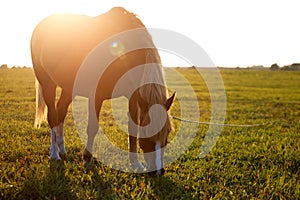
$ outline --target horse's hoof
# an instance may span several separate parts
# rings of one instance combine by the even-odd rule
[[[60,155],[58,153],[52,154],[51,152],[50,157],[50,161],[60,161],[61,159]]]
[[[86,168],[90,167],[92,164],[92,159],[88,160],[85,160],[84,158],[83,162],[83,166]]]
[[[59,150],[57,145],[51,144],[50,151],[50,160],[61,160],[61,158],[59,154]]]
[[[59,155],[62,160],[66,160],[66,153],[59,153]]]
[[[148,176],[153,177],[159,176],[163,176],[165,174],[165,170],[163,167],[162,169],[154,171],[148,172],[147,171]]]
[[[56,162],[61,161],[61,160],[60,156],[59,158],[55,157],[56,158],[50,157],[49,161],[51,162],[55,162],[58,161]]]
[[[147,169],[139,162],[137,163],[131,163],[131,168],[132,168],[134,172],[141,173],[139,172],[143,172]]]
[[[92,163],[92,155],[89,151],[85,149],[83,155],[84,168],[85,167],[89,167]]]

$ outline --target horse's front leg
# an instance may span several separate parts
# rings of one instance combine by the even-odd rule
[[[84,150],[83,155],[84,166],[91,164],[92,160],[93,146],[95,137],[98,132],[99,128],[99,117],[100,111],[102,104],[103,101],[101,100],[96,101],[96,104],[95,102],[91,97],[89,100],[89,112],[88,121],[87,134],[88,136],[87,143]]]
[[[129,140],[129,158],[132,169],[139,172],[139,171],[143,171],[146,169],[145,168],[141,163],[139,160],[137,149],[137,145],[138,125],[138,119],[137,121],[138,116],[137,103],[133,101],[133,99],[132,98],[129,102],[128,124]]]
[[[131,166],[133,170],[138,172],[146,170],[145,169],[145,168],[140,162],[138,156],[139,154],[137,152],[137,138],[133,136],[129,136],[129,158]]]

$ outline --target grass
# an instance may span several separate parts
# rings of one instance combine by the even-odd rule
[[[264,126],[249,128],[224,127],[222,134],[213,150],[204,159],[199,159],[199,150],[208,126],[199,126],[196,137],[189,149],[178,160],[166,167],[166,174],[162,177],[151,178],[145,175],[120,172],[112,169],[95,160],[90,170],[84,170],[82,160],[82,151],[84,147],[76,131],[70,109],[66,121],[65,140],[68,153],[66,161],[60,162],[49,162],[49,156],[50,136],[49,129],[45,123],[40,129],[33,129],[35,106],[34,75],[32,69],[10,69],[0,71],[0,175],[0,199],[7,199],[300,199],[300,179],[299,175],[300,163],[300,81],[300,72],[291,72],[259,70],[233,70],[229,69],[221,70],[227,97],[227,110],[226,123],[243,124],[264,124]],[[201,110],[201,121],[209,120],[210,114],[210,99],[205,84],[194,69],[178,69],[178,71],[188,79],[197,95]],[[101,123],[109,133],[109,138],[121,147],[126,149],[127,143],[125,136],[117,136],[121,131],[112,123],[107,103],[101,113],[103,119]],[[178,116],[180,112],[180,107],[176,101],[172,113]],[[175,131],[179,125],[179,121],[174,121]]]

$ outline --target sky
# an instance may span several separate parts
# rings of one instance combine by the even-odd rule
[[[30,52],[30,40],[32,32],[37,23],[50,14],[59,13],[75,13],[96,16],[105,12],[115,6],[123,6],[128,10],[137,14],[146,26],[150,28],[161,28],[171,30],[184,35],[194,41],[205,50],[216,66],[229,67],[245,67],[257,65],[263,65],[268,67],[274,63],[282,66],[297,62],[300,63],[300,19],[299,4],[297,0],[284,0],[280,1],[274,0],[206,0],[103,0],[1,0],[0,5],[0,64],[7,64],[11,66],[32,66]],[[189,66],[187,62],[177,56],[161,52],[162,61],[164,66]]]

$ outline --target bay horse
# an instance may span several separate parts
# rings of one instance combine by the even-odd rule
[[[69,105],[74,99],[73,91],[77,76],[82,64],[92,50],[112,36],[132,30],[143,29],[146,36],[141,35],[124,42],[129,45],[145,41],[152,44],[152,48],[142,48],[124,53],[119,53],[114,61],[107,66],[96,84],[94,94],[89,87],[81,95],[89,98],[89,112],[87,130],[87,142],[83,154],[84,165],[91,164],[93,141],[99,129],[99,115],[103,101],[121,96],[125,96],[128,100],[129,119],[128,123],[129,143],[129,161],[133,169],[148,171],[153,174],[162,175],[164,171],[163,164],[163,149],[167,144],[167,138],[172,128],[169,110],[175,97],[175,93],[169,97],[163,74],[161,62],[158,52],[147,29],[138,17],[134,14],[121,7],[115,7],[107,12],[95,17],[71,14],[55,14],[44,19],[34,29],[31,40],[31,55],[36,81],[36,107],[35,126],[39,128],[47,112],[47,120],[51,130],[50,160],[61,160],[66,154],[64,143],[64,121]],[[114,94],[114,88],[123,75],[131,70],[144,65],[143,72],[124,83],[129,85],[132,80],[147,83],[137,88],[129,95],[125,91]],[[163,123],[156,119],[152,119],[149,113],[154,105],[159,105],[164,109],[164,113],[157,113],[157,116],[166,115],[161,129],[148,137],[141,137],[142,132],[149,129],[139,130],[151,124]],[[138,158],[137,147],[137,140],[144,154],[146,168],[141,163]],[[112,53],[109,48],[103,50],[104,54],[97,56],[105,61],[105,54]],[[56,88],[61,87],[61,94],[56,104]],[[155,82],[151,83],[151,79],[159,79],[159,84]],[[152,156],[145,156],[152,152]]]

